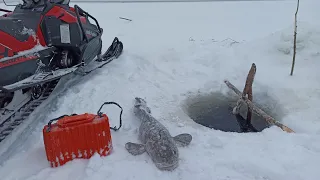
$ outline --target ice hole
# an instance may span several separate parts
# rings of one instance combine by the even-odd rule
[[[260,116],[258,116],[254,111],[252,114],[251,124],[255,130],[255,131],[250,130],[246,130],[243,125],[248,125],[245,120],[247,115],[247,105],[243,104],[242,105],[240,110],[240,114],[244,119],[237,117],[232,113],[233,107],[235,107],[238,97],[232,93],[225,95],[219,92],[215,92],[210,94],[206,94],[189,97],[185,102],[185,108],[186,112],[190,118],[197,123],[210,128],[227,132],[259,132],[264,129],[269,127],[268,123]],[[278,121],[281,121],[282,113],[282,109],[279,105],[276,100],[272,99],[267,93],[257,93],[253,95],[253,101],[255,105],[274,118]],[[239,124],[242,123],[242,126]]]

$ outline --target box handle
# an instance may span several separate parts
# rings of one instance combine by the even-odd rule
[[[52,119],[48,122],[48,126],[46,131],[49,132],[50,132],[52,123],[55,121],[57,121],[62,118],[69,116],[74,116],[78,114],[73,114],[71,115],[63,115],[59,117]]]
[[[116,126],[112,127],[109,128],[115,131],[117,131],[121,128],[122,124],[122,117],[123,109],[118,103],[114,102],[106,102],[104,103],[103,103],[97,113],[101,118],[103,115],[103,113],[101,111],[102,107],[105,105],[113,104],[117,106],[121,109],[119,121],[120,121],[119,123],[119,127],[117,128]]]
[[[66,126],[71,126],[81,124],[86,121],[90,122],[92,121],[91,117],[88,121],[88,114],[85,114],[76,118],[69,118],[67,117],[75,116],[78,114],[73,114],[71,115],[63,115],[59,117],[52,119],[48,122],[47,132],[50,132],[52,124],[54,121],[58,121],[58,125],[61,126],[65,127]],[[114,126],[109,128],[117,132],[121,127],[122,125],[122,119],[123,109],[118,103],[114,102],[106,102],[104,103],[103,103],[97,113],[97,115],[100,117],[104,117],[103,112],[101,112],[101,110],[105,104],[106,105],[113,104],[117,106],[121,109],[119,122],[120,121],[119,127]],[[83,118],[83,116],[86,116],[86,118]],[[61,120],[59,123],[60,118]],[[65,119],[61,119],[63,118],[65,118]]]
[[[65,128],[66,127],[70,127],[86,123],[88,123],[92,122],[92,121],[95,117],[95,115],[90,115],[86,113],[81,115],[80,115],[76,117],[68,116],[64,117],[61,119],[59,119],[57,123],[59,127]]]

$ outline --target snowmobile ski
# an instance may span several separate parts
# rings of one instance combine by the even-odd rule
[[[82,67],[80,67],[78,72],[79,72],[85,75],[86,74],[88,74],[93,71],[104,66],[105,65],[116,59],[122,54],[123,50],[123,43],[116,37],[115,37],[112,43],[104,54],[99,56],[96,60],[86,66]]]
[[[78,66],[73,66],[75,67],[65,69],[61,69],[49,72],[44,72],[38,73],[27,78],[23,80],[13,84],[2,87],[0,89],[2,89],[8,92],[14,91],[31,87],[44,83],[52,81],[58,79],[75,71],[78,69]]]

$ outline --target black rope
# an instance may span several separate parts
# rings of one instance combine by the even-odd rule
[[[122,124],[122,117],[123,109],[118,103],[114,102],[106,102],[104,103],[103,103],[97,113],[101,118],[103,113],[101,111],[102,107],[105,105],[113,104],[117,106],[121,109],[119,121],[120,121],[119,124],[120,122],[118,129],[116,126],[112,127],[109,128],[115,131],[117,131],[121,128]]]

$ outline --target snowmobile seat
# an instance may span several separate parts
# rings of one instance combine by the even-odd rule
[[[39,22],[41,18],[41,12],[32,11],[32,12],[29,11],[24,13],[23,11],[19,12],[16,12],[7,16],[1,16],[0,19],[0,31],[1,31],[13,37],[19,41],[23,42],[28,40],[31,34],[29,33],[36,33],[37,28]]]

